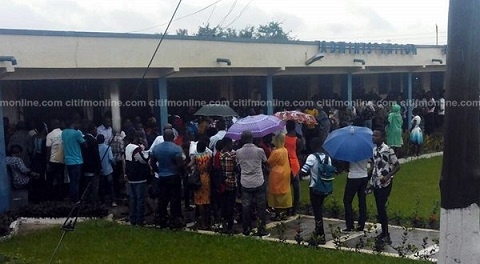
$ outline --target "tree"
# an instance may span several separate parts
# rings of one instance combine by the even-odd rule
[[[285,32],[282,27],[282,23],[278,22],[270,22],[269,24],[265,25],[260,25],[257,31],[256,36],[258,39],[266,39],[285,40],[289,40],[293,39],[289,36],[290,32]]]
[[[236,30],[231,28],[228,28],[223,31],[223,36],[224,36],[228,38],[236,38],[238,37],[237,32]]]
[[[204,27],[200,26],[196,35],[200,37],[205,37],[209,38],[222,37],[224,36],[222,29],[217,26],[212,28],[211,29],[210,24],[205,25]]]
[[[239,38],[252,39],[254,38],[255,31],[255,27],[251,26],[249,27],[247,27],[241,30],[238,35]]]
[[[183,36],[188,36],[188,30],[186,29],[177,29],[176,31],[176,35]]]
[[[289,36],[290,32],[285,32],[282,27],[282,23],[278,22],[271,22],[268,24],[259,26],[258,30],[253,26],[249,26],[239,31],[235,29],[231,28],[221,28],[218,26],[212,27],[208,24],[204,26],[200,26],[195,36],[210,38],[232,38],[255,39],[263,39],[286,40],[293,40],[295,39]],[[177,29],[177,35],[188,35],[188,31],[185,29]]]
[[[438,263],[480,263],[480,251],[478,247],[480,240],[480,126],[479,118],[480,112],[477,106],[464,106],[459,103],[478,101],[480,82],[480,46],[480,1],[474,0],[450,0],[449,4],[447,70],[445,83],[446,89],[445,143],[442,170],[440,182],[441,199],[440,248]],[[452,105],[453,101],[457,103],[456,107]]]

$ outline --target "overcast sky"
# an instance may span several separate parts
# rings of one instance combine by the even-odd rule
[[[194,34],[200,26],[208,25],[241,29],[246,27],[267,24],[272,21],[281,22],[285,30],[293,37],[300,40],[311,40],[429,44],[435,44],[436,38],[435,28],[438,24],[439,44],[445,44],[447,39],[448,13],[448,0],[301,0],[183,0],[168,33],[175,34],[176,29],[187,29],[190,34]],[[56,30],[102,32],[124,32],[163,33],[168,22],[179,0],[6,0],[0,0],[0,28]]]

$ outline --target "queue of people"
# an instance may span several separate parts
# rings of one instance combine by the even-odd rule
[[[310,197],[315,219],[315,234],[324,238],[322,214],[323,201],[330,194],[314,192],[315,181],[321,182],[319,171],[320,164],[335,164],[321,146],[331,130],[354,122],[335,122],[331,109],[321,108],[308,110],[316,117],[319,124],[313,127],[301,127],[293,121],[287,121],[285,134],[280,133],[262,138],[253,138],[251,132],[245,130],[240,141],[235,142],[225,136],[227,128],[225,120],[210,120],[206,118],[191,120],[175,118],[158,133],[155,119],[150,117],[144,130],[140,121],[125,122],[122,131],[113,131],[110,118],[106,116],[100,126],[74,119],[62,121],[54,119],[51,123],[52,131],[43,123],[39,123],[32,137],[20,123],[18,137],[10,139],[9,158],[17,163],[19,159],[24,163],[21,173],[30,180],[25,186],[38,193],[38,200],[62,200],[68,195],[70,201],[77,202],[83,197],[92,204],[105,203],[109,195],[109,206],[116,207],[119,198],[129,196],[129,220],[132,225],[145,225],[145,216],[151,211],[154,215],[154,224],[160,227],[181,228],[185,226],[184,213],[194,209],[196,213],[196,228],[209,230],[213,226],[221,226],[223,232],[234,233],[234,222],[242,221],[243,235],[266,236],[267,208],[271,214],[271,221],[280,221],[297,214],[301,194],[299,184],[302,176],[310,175]],[[371,187],[375,196],[379,219],[382,226],[381,239],[389,240],[388,219],[385,208],[391,189],[393,176],[399,168],[395,152],[388,144],[388,135],[382,129],[375,129],[373,141],[377,145],[373,151],[372,172],[370,177],[367,171],[367,161],[350,163],[347,183],[344,195],[346,222],[345,232],[364,230],[366,218],[366,195]],[[372,118],[379,128],[380,117],[375,121],[376,110],[372,105],[368,105],[358,114],[365,118],[363,125],[372,126]],[[386,118],[388,122],[387,131],[399,128],[399,107],[394,105],[392,113]],[[360,216],[356,227],[354,226],[352,203],[354,195],[358,195]],[[191,186],[187,178],[197,172],[200,186]],[[415,116],[414,130],[419,132],[420,117]],[[45,164],[39,165],[39,159]]]

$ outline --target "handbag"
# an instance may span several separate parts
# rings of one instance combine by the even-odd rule
[[[187,185],[188,183],[189,187],[193,189],[194,190],[198,190],[201,186],[200,172],[198,170],[194,169],[188,173]]]

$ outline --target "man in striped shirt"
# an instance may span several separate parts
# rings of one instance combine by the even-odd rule
[[[373,166],[371,182],[373,186],[376,205],[377,209],[378,221],[381,225],[382,229],[382,233],[377,238],[377,242],[386,243],[391,243],[388,227],[388,218],[386,208],[386,204],[392,188],[392,182],[393,176],[400,170],[400,165],[393,149],[384,143],[385,139],[385,132],[381,130],[375,130],[373,133],[372,140],[375,145],[373,151]]]

